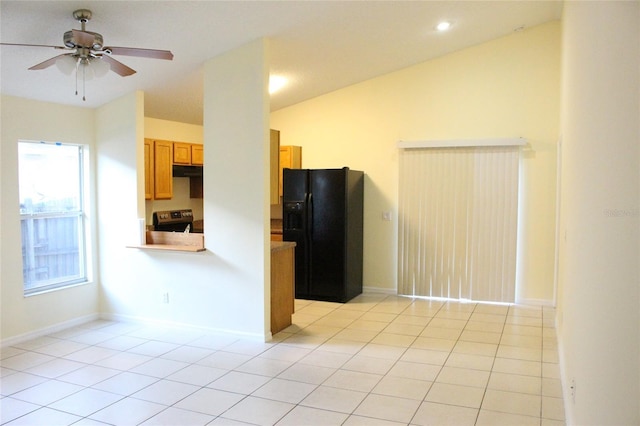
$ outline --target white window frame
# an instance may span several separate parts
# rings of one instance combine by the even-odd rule
[[[78,269],[77,274],[46,280],[35,281],[33,285],[25,279],[25,249],[24,241],[25,237],[23,234],[21,245],[23,253],[23,290],[26,297],[88,283],[90,270],[89,229],[87,217],[88,202],[87,189],[89,183],[88,164],[88,146],[84,144],[19,140],[18,144],[33,144],[74,146],[78,149],[79,197],[78,209],[69,211],[36,213],[20,211],[21,229],[24,230],[23,224],[25,220],[35,221],[56,218],[77,218]],[[34,256],[33,247],[29,255]]]

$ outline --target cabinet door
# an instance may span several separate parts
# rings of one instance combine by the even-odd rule
[[[145,199],[148,200],[152,199],[154,195],[154,176],[153,169],[154,171],[153,151],[153,141],[145,138],[144,145],[144,168],[145,190]]]
[[[191,146],[191,164],[196,165],[203,165],[203,145],[193,144]]]
[[[280,131],[271,129],[270,132],[270,204],[274,205],[279,203],[279,163]]]
[[[191,144],[187,143],[175,142],[173,144],[173,164],[181,164],[190,165],[192,160],[191,155]]]
[[[172,199],[172,186],[173,182],[172,173],[173,147],[173,143],[168,141],[160,141],[156,140],[154,143],[154,153],[153,157],[154,165],[154,199]]]
[[[279,152],[279,160],[280,164],[279,169],[279,196],[283,196],[282,175],[282,171],[284,168],[299,169],[301,168],[301,146],[281,146]]]

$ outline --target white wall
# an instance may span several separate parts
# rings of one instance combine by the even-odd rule
[[[1,163],[0,220],[0,248],[1,252],[0,281],[0,339],[5,343],[26,338],[35,333],[53,330],[95,317],[98,312],[98,291],[93,270],[91,283],[74,287],[28,297],[24,297],[23,288],[18,183],[18,161],[17,144],[19,139],[68,142],[88,145],[91,157],[95,159],[94,138],[94,119],[92,110],[39,102],[7,96],[1,96],[1,129],[0,152]],[[95,198],[89,199],[89,215],[94,214]],[[97,257],[94,250],[90,259],[95,267]],[[92,189],[95,183],[87,182]]]
[[[205,203],[204,214],[206,251],[198,253],[152,251],[125,247],[138,235],[132,228],[120,227],[123,220],[133,227],[137,218],[144,216],[142,151],[144,138],[156,136],[146,133],[142,94],[136,94],[122,98],[98,110],[98,186],[100,213],[101,282],[103,291],[102,311],[107,317],[169,323],[264,339],[270,336],[268,284],[270,252],[268,214],[268,110],[266,57],[260,42],[210,60],[205,67],[205,128],[204,139],[206,172],[204,177]],[[161,138],[169,139],[189,133],[182,127],[168,124]],[[169,293],[169,304],[162,303],[162,293]],[[159,128],[165,123],[155,123]]]
[[[138,277],[135,271],[139,271],[134,250],[125,248],[129,244],[135,244],[138,238],[137,219],[144,217],[144,199],[139,197],[139,193],[144,193],[143,126],[143,112],[144,95],[140,91],[127,95],[97,109],[95,113],[96,117],[97,179],[100,277],[101,289],[101,311],[108,314],[119,313],[127,315],[126,309],[121,312],[120,306],[124,304],[133,305],[146,302],[149,298],[136,295],[138,289],[130,283]]]
[[[213,265],[217,279],[214,285],[225,296],[215,303],[216,307],[226,312],[224,324],[253,333],[261,332],[257,327],[262,328],[265,336],[270,335],[270,223],[269,219],[270,169],[268,70],[268,43],[264,40],[258,40],[205,62],[204,72],[204,161],[206,169],[204,179],[204,209],[205,239],[207,247],[214,254]]]
[[[397,250],[398,140],[484,138],[522,136],[529,140],[530,146],[525,152],[523,164],[524,183],[522,256],[519,293],[519,301],[552,303],[554,298],[554,243],[556,183],[556,157],[559,126],[560,54],[560,23],[552,22],[361,83],[272,113],[270,126],[281,131],[281,145],[302,145],[304,168],[348,167],[365,171],[364,288],[395,292],[397,282]],[[392,222],[382,220],[383,211],[393,211]]]
[[[562,188],[558,326],[562,373],[565,387],[575,378],[575,401],[571,398],[569,390],[565,388],[565,402],[568,424],[585,425],[640,425],[640,276],[639,269],[640,209],[640,2],[606,2],[565,2],[563,22]]]

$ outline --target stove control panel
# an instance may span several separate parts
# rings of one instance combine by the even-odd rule
[[[154,225],[160,224],[179,223],[189,223],[193,221],[193,213],[191,209],[185,209],[183,210],[161,211],[153,212],[153,219]]]

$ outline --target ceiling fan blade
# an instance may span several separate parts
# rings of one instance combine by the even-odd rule
[[[67,48],[62,46],[48,45],[29,44],[15,43],[0,43],[0,45],[11,46],[33,47],[42,47],[58,49],[68,50]]]
[[[58,59],[65,56],[66,56],[70,54],[62,54],[51,58],[45,61],[28,68],[30,70],[39,70],[47,68],[55,64]]]
[[[124,64],[114,59],[107,55],[102,55],[101,58],[110,64],[111,70],[115,72],[121,76],[127,76],[132,75],[137,72]]]
[[[117,47],[105,47],[103,51],[110,54],[115,55],[131,56],[158,59],[172,60],[173,56],[172,52],[167,50],[147,49],[139,48]]]
[[[77,45],[88,48],[92,48],[94,44],[95,39],[95,35],[89,32],[82,31],[74,29],[72,29],[73,37]]]

